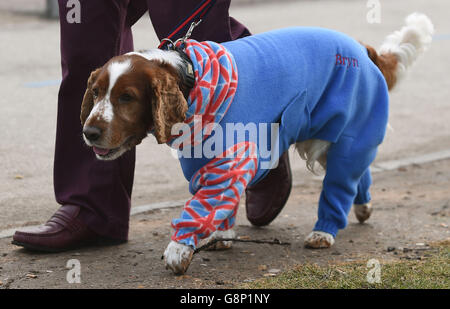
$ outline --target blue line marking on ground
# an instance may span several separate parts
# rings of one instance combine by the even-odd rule
[[[60,79],[58,80],[48,80],[44,81],[34,82],[25,83],[24,86],[24,87],[29,88],[40,88],[49,86],[53,86],[60,85],[61,81]]]
[[[434,35],[433,38],[434,41],[449,40],[450,40],[450,34],[437,34],[439,35]]]

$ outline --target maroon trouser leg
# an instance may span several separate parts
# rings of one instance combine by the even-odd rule
[[[58,112],[54,167],[54,187],[57,203],[78,205],[83,209],[79,217],[87,226],[100,235],[118,239],[127,239],[131,196],[134,175],[135,151],[131,150],[115,161],[100,161],[96,159],[93,152],[84,145],[79,117],[82,99],[90,72],[106,63],[111,57],[131,51],[133,47],[131,25],[149,9],[152,22],[159,37],[164,38],[181,19],[185,17],[195,6],[199,0],[108,0],[81,0],[81,23],[68,23],[66,16],[71,9],[66,7],[68,0],[59,0],[61,32],[61,57],[63,78],[58,97]],[[228,16],[229,0],[218,0],[215,6],[198,28],[194,30],[193,37],[198,40],[228,41],[248,34],[247,29]]]
[[[81,0],[81,23],[68,23],[66,16],[71,8],[66,8],[67,0],[59,0],[61,32],[61,57],[63,78],[58,97],[58,111],[54,166],[54,187],[57,202],[61,204],[70,204],[82,206],[82,211],[79,218],[100,235],[121,239],[127,239],[130,202],[134,173],[135,151],[130,151],[116,161],[103,162],[96,159],[93,152],[83,143],[79,117],[82,98],[86,88],[86,83],[91,71],[103,65],[112,57],[133,50],[133,45],[130,27],[126,23],[128,0]]]

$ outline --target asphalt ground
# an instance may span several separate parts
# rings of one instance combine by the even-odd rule
[[[230,250],[220,251],[201,251],[195,255],[185,276],[175,276],[165,268],[161,257],[171,235],[170,220],[179,214],[181,208],[162,209],[146,212],[131,217],[129,242],[121,245],[105,247],[92,247],[55,254],[34,253],[12,245],[9,238],[0,239],[0,288],[171,288],[235,288],[262,278],[276,276],[300,264],[311,263],[323,266],[357,262],[365,264],[372,259],[376,259],[381,267],[381,280],[383,280],[383,266],[390,262],[415,261],[426,259],[433,250],[436,242],[450,241],[450,201],[448,191],[450,184],[450,160],[441,160],[430,163],[413,165],[375,174],[372,192],[374,210],[370,219],[361,225],[351,212],[347,228],[339,232],[334,246],[328,249],[314,250],[303,248],[303,240],[311,230],[316,220],[317,202],[321,188],[320,180],[314,180],[293,189],[287,204],[277,219],[265,228],[252,228],[245,216],[245,205],[240,203],[235,229],[238,236],[247,240],[279,240],[290,245],[284,246],[243,242],[234,243]],[[73,282],[74,262],[78,265],[80,283]]]

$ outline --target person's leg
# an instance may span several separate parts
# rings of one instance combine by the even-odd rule
[[[126,25],[129,27],[133,26],[144,14],[148,12],[147,1],[148,0],[133,0],[129,2],[126,21]]]
[[[199,26],[194,29],[191,38],[200,41],[209,40],[217,42],[223,42],[232,40],[249,35],[251,35],[247,28],[228,15],[231,0],[218,0],[211,9]],[[155,0],[147,0],[149,10],[149,14],[157,35],[160,40],[167,37],[174,29],[180,21],[187,17],[190,12],[199,4],[200,0],[185,0],[181,1],[175,0],[167,0],[163,1]]]
[[[246,188],[246,197],[245,201],[246,205],[246,211],[247,219],[255,226],[264,226],[270,224],[278,215],[282,210],[287,202],[292,188],[292,173],[290,165],[289,154],[287,149],[279,159],[279,165],[274,169],[270,170],[267,176],[254,185]]]
[[[56,143],[55,148],[54,175],[54,184],[56,200],[60,205],[69,204],[81,206],[82,210],[80,220],[85,223],[95,232],[103,236],[127,240],[130,203],[134,173],[135,151],[132,150],[117,160],[106,162],[97,160],[93,152],[84,145],[81,134],[81,126],[79,118],[80,106],[86,87],[86,81],[92,71],[101,66],[114,56],[128,52],[133,50],[131,28],[125,24],[129,0],[87,0],[81,1],[81,23],[77,24],[68,23],[65,18],[68,10],[66,6],[67,1],[60,0],[61,30],[61,54],[63,78],[59,93]]]
[[[99,236],[120,240],[126,240],[128,236],[128,225],[131,194],[134,174],[135,150],[130,151],[116,161],[106,162],[97,160],[91,150],[84,145],[80,120],[80,107],[90,72],[106,63],[112,57],[133,50],[133,45],[130,25],[126,25],[127,11],[129,0],[80,0],[80,23],[70,23],[66,16],[73,7],[67,7],[68,0],[59,0],[60,15],[62,79],[58,99],[57,129],[54,162],[54,188],[56,200],[62,206],[48,222],[34,231],[25,233],[18,230],[13,240],[18,244],[48,251],[53,250],[63,250],[67,247],[75,246],[78,242]]]

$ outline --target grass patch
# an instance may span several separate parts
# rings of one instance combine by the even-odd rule
[[[285,272],[275,277],[266,278],[242,285],[241,288],[283,289],[296,289],[300,288],[313,289],[356,289],[360,288],[367,289],[436,289],[441,288],[446,289],[450,289],[450,245],[446,243],[435,248],[429,252],[420,260],[400,260],[388,262],[380,260],[380,275],[381,283],[369,283],[367,279],[367,274],[375,266],[367,267],[367,261],[341,263],[327,266],[321,266],[314,264],[306,264],[295,267],[293,270]]]

